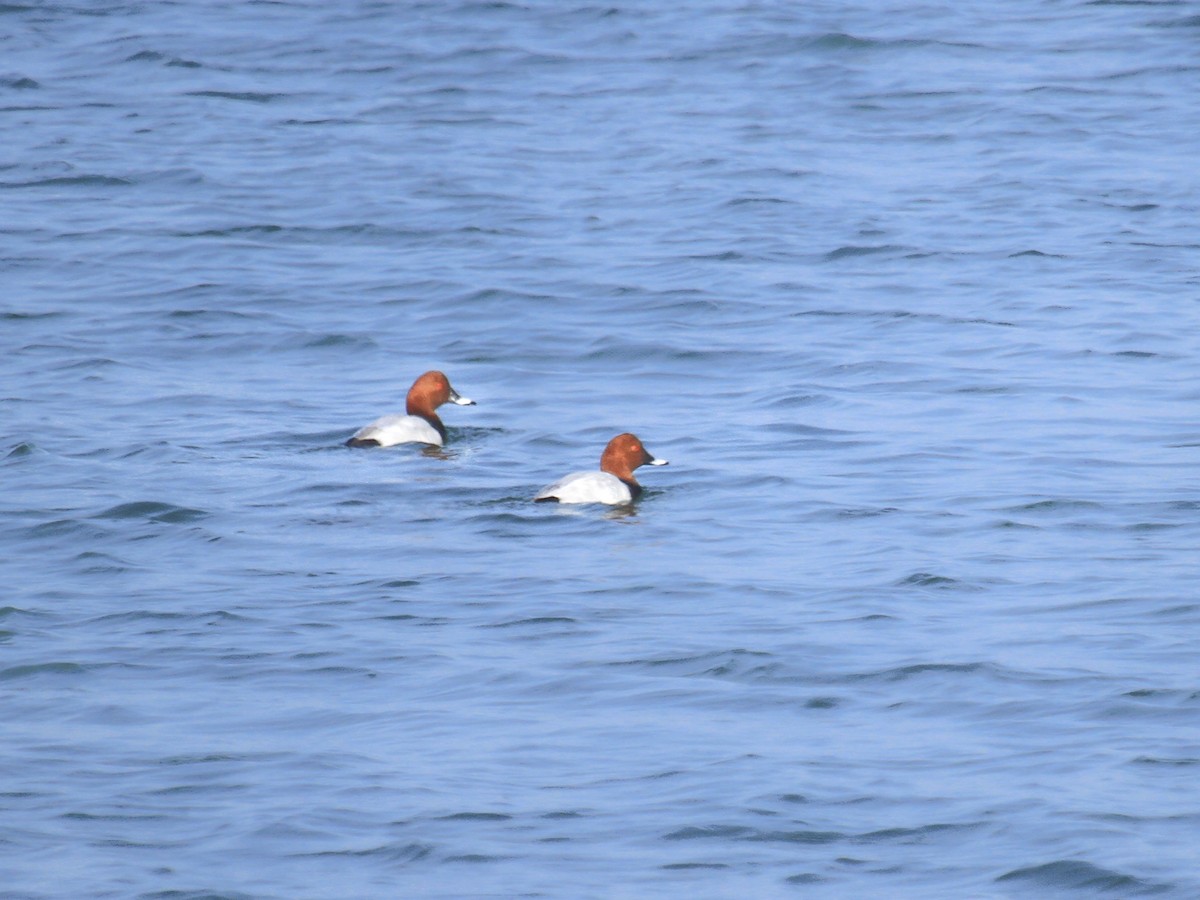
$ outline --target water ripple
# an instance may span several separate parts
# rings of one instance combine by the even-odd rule
[[[1199,311],[1196,303],[1195,10],[1181,3],[988,4],[540,4],[456,0],[435,4],[148,3],[0,6],[8,33],[0,87],[6,119],[0,374],[0,544],[5,848],[38,864],[6,871],[5,896],[307,896],[329,884],[346,896],[628,896],[816,894],[903,898],[1083,894],[1200,896],[1188,779],[1194,772],[1196,582]],[[534,506],[530,495],[563,473],[598,467],[601,447],[618,432],[634,431],[672,466],[637,472],[647,491],[632,508]],[[403,405],[409,384],[437,368],[479,403],[469,413],[446,407],[447,445],[352,453],[342,443],[355,426]],[[254,847],[252,878],[229,880],[230,847]]]

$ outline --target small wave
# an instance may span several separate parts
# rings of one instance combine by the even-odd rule
[[[285,230],[283,226],[268,224],[254,224],[256,225],[236,226],[223,229],[211,229],[195,232],[179,232],[174,235],[182,238],[200,237],[234,237],[248,234],[253,235],[271,235],[279,233]]]
[[[1009,254],[1007,257],[1011,259],[1023,257],[1037,257],[1061,259],[1065,259],[1065,256],[1058,254],[1053,254],[1034,249],[1029,249]]]
[[[829,709],[836,708],[841,702],[836,698],[828,697],[814,697],[805,702],[804,707],[810,709]]]
[[[462,854],[446,857],[443,862],[452,863],[469,863],[476,864],[498,862],[512,858],[506,856],[486,854]]]
[[[192,620],[194,616],[187,613],[159,611],[155,610],[139,609],[107,614],[99,616],[89,621],[97,623],[150,621],[155,622]]]
[[[292,95],[282,93],[217,91],[218,90],[186,91],[185,95],[190,96],[232,100],[237,101],[264,104],[287,98]]]
[[[789,832],[761,832],[753,835],[745,836],[741,840],[763,842],[767,844],[831,844],[835,841],[846,840],[847,835],[840,832],[819,832],[806,828],[802,828]]]
[[[502,813],[482,812],[461,812],[438,817],[437,819],[443,821],[507,821],[513,819],[512,815]]]
[[[122,364],[113,359],[105,357],[94,357],[64,363],[53,367],[53,371],[70,371],[78,369],[89,370],[87,369],[107,368],[113,366],[121,366]]]
[[[1153,203],[1122,204],[1116,203],[1103,203],[1104,206],[1129,212],[1143,212],[1152,211],[1160,208],[1159,204]]]
[[[943,674],[974,674],[992,668],[982,663],[921,663],[868,672],[850,674],[839,680],[850,681],[873,681],[898,682],[932,673]]]
[[[296,858],[327,858],[332,857],[355,858],[371,858],[391,862],[407,863],[427,858],[434,850],[432,845],[414,842],[401,844],[389,844],[371,848],[356,850],[319,851],[315,852],[295,854]]]
[[[157,62],[169,67],[196,68],[203,68],[202,64],[194,61],[171,56],[155,51],[141,51],[126,58],[124,62]]]
[[[1071,512],[1103,509],[1102,505],[1093,501],[1089,501],[1069,499],[1048,499],[1005,508],[1001,511],[1008,513],[1048,513]]]
[[[93,822],[146,822],[165,821],[171,818],[168,814],[101,814],[81,812],[75,812],[62,813],[59,818],[72,821]]]
[[[1009,519],[1000,519],[991,526],[998,529],[1027,530],[1041,530],[1040,526],[1019,522]]]
[[[894,253],[910,251],[912,249],[896,245],[846,245],[824,254],[825,261],[836,261],[841,259],[873,255],[884,253]]]
[[[978,587],[961,581],[952,577],[921,571],[912,574],[896,582],[896,586],[904,587],[906,586],[927,587],[942,589],[982,590]]]
[[[48,319],[63,316],[62,312],[55,311],[43,312],[25,312],[8,311],[4,312],[0,312],[0,320],[15,321]]]
[[[741,672],[744,668],[742,661],[746,658],[773,658],[771,653],[741,649],[733,649],[689,656],[640,659],[608,663],[612,666],[642,666],[653,670],[674,669],[678,674],[690,677],[698,675],[715,676],[726,676]],[[761,665],[754,668],[761,669]]]
[[[146,519],[152,521],[171,523],[182,523],[194,521],[209,515],[206,511],[153,501],[135,501],[114,506],[93,517],[99,519],[121,520],[126,519]]]
[[[370,678],[375,678],[377,674],[369,669],[355,666],[337,665],[330,665],[311,668],[306,670],[306,674],[321,675],[332,675],[336,676],[345,675]],[[312,628],[326,627],[324,623],[316,622],[303,623]],[[296,656],[297,660],[303,656]]]
[[[739,197],[726,201],[723,205],[728,208],[734,208],[743,206],[766,205],[792,205],[795,201],[774,197],[762,197],[749,196],[745,197]]]
[[[768,424],[765,428],[773,433],[803,436],[834,436],[849,435],[854,433],[846,430],[820,427],[799,422],[776,422]]]
[[[1097,76],[1098,80],[1117,81],[1148,76],[1193,76],[1197,67],[1191,64],[1165,64],[1163,65],[1154,65]]]
[[[979,43],[947,41],[922,38],[864,38],[841,32],[832,32],[809,40],[810,45],[824,49],[842,49],[859,50],[901,48],[919,49],[932,47],[941,48],[979,49],[983,47]]]
[[[419,239],[427,236],[431,232],[410,228],[392,228],[370,223],[356,223],[325,227],[281,225],[272,223],[257,223],[252,224],[188,231],[175,232],[173,236],[181,238],[232,238],[281,236],[290,240],[317,243],[326,243],[332,240],[364,238],[384,242],[400,239]]]
[[[282,121],[280,124],[287,126],[319,126],[317,127],[344,125],[355,125],[359,123],[356,120],[341,118],[299,119],[290,118]]]
[[[100,175],[81,175],[77,176],[61,176],[22,182],[0,182],[0,188],[11,189],[67,187],[107,187],[130,186],[133,182],[123,178]]]
[[[171,841],[138,841],[123,839],[102,839],[97,842],[98,847],[110,847],[120,849],[147,850],[172,850],[177,851],[188,845],[190,841],[179,840]],[[207,900],[226,900],[225,895],[214,895],[206,891],[202,896]]]
[[[827,394],[808,393],[783,396],[773,400],[768,401],[767,405],[772,408],[792,409],[793,408],[828,404],[833,402],[832,397]]]
[[[843,49],[860,50],[876,48],[885,46],[887,42],[868,38],[860,38],[843,32],[832,32],[808,40],[809,46],[822,49]]]
[[[845,508],[834,510],[833,515],[835,519],[849,520],[869,518],[873,518],[893,514],[899,511],[897,507],[882,507],[876,508],[860,507],[858,508]]]
[[[839,842],[868,843],[892,842],[911,843],[918,842],[933,834],[976,828],[975,824],[934,823],[929,825],[907,828],[891,828],[857,834],[831,830],[799,829],[783,829],[763,830],[746,826],[732,825],[689,826],[675,830],[663,836],[664,840],[677,841],[719,839],[761,843],[820,845]]]
[[[534,512],[529,496],[518,495],[504,498],[503,503],[519,504],[523,508],[531,508],[529,515],[511,512],[490,512],[471,516],[467,521],[473,524],[492,526],[485,529],[485,533],[502,536],[510,536],[516,533],[503,526],[524,526],[535,527],[545,523],[545,519]],[[551,507],[551,511],[569,513],[579,511],[570,507],[552,503],[537,505]]]
[[[85,534],[92,538],[101,538],[103,531],[78,519],[66,518],[43,522],[29,528],[27,533],[36,537],[59,536],[73,534]]]
[[[1148,351],[1128,350],[1115,352],[1109,355],[1117,357],[1121,357],[1139,359],[1147,359],[1156,358],[1162,355],[1154,352]]]
[[[494,624],[486,627],[499,628],[507,628],[533,626],[556,624],[568,624],[573,625],[578,623],[578,620],[570,617],[560,616],[540,616],[520,619],[504,622]]]
[[[688,347],[672,346],[664,342],[637,341],[625,337],[618,336],[603,338],[595,341],[592,348],[582,355],[582,360],[611,363],[622,361],[646,367],[657,361],[670,363],[685,362],[711,362],[731,365],[736,362],[744,362],[749,365],[761,364],[761,352],[753,349],[733,349],[717,347]]]
[[[972,395],[999,395],[1014,393],[1014,388],[1010,386],[1000,385],[976,385],[952,389],[954,393]]]
[[[877,830],[857,836],[856,840],[862,842],[896,841],[907,842],[918,842],[930,835],[948,831],[956,831],[974,828],[980,826],[968,824],[933,823],[929,825],[907,828],[900,827]]]
[[[1099,867],[1082,860],[1059,860],[1050,863],[1013,870],[996,878],[996,882],[1020,881],[1044,888],[1067,889],[1130,893],[1157,893],[1169,890],[1169,886],[1150,883],[1134,877]]]
[[[495,288],[485,288],[472,291],[458,298],[460,302],[470,305],[478,303],[496,302],[500,304],[511,304],[514,309],[529,304],[535,305],[541,303],[552,304],[559,304],[560,298],[553,294],[535,293]]]
[[[199,308],[190,309],[175,309],[167,313],[167,318],[174,318],[189,319],[194,318],[213,319],[256,320],[263,317],[235,310]]]
[[[0,79],[0,86],[18,90],[26,90],[39,89],[43,86],[34,79],[26,77],[18,77],[14,78],[6,78]],[[4,7],[0,7],[1,13]]]
[[[1200,501],[1190,500],[1174,500],[1165,504],[1168,509],[1187,512],[1200,511]]]
[[[80,571],[85,574],[97,574],[121,572],[128,571],[133,567],[125,561],[105,553],[94,551],[86,551],[75,556],[73,561],[86,564]]]
[[[248,755],[221,753],[208,753],[204,754],[180,754],[161,758],[156,761],[157,765],[172,767],[214,763],[241,762],[250,760],[254,757]]]
[[[1133,761],[1135,764],[1156,766],[1183,767],[1189,767],[1200,766],[1200,758],[1191,757],[1173,758],[1152,757],[1146,756],[1138,756]]]
[[[373,617],[375,621],[396,622],[415,622],[420,625],[425,626],[441,626],[447,624],[449,620],[443,617],[434,617],[422,616],[411,614],[388,614]]]
[[[48,674],[54,675],[58,674],[75,675],[81,674],[86,671],[85,667],[75,663],[63,662],[20,665],[0,670],[0,681],[14,680]]]
[[[822,831],[807,829],[765,831],[747,828],[739,829],[735,826],[731,830],[736,830],[741,833],[728,835],[737,840],[760,843],[776,843],[810,845],[819,845],[828,844],[848,839],[850,836],[842,832],[834,831]],[[677,837],[673,839],[694,839],[699,837],[720,836],[719,832],[724,829],[720,826],[710,829],[697,829],[695,834]],[[690,829],[682,829],[675,835],[683,835]]]
[[[708,826],[689,826],[675,830],[663,836],[663,839],[672,841],[704,839],[735,839],[753,833],[753,829],[745,826],[727,825],[712,825]]]
[[[303,342],[303,347],[309,349],[332,347],[349,347],[363,349],[372,349],[378,346],[371,338],[357,335],[335,334],[327,334],[309,338]]]
[[[1193,703],[1200,700],[1200,691],[1185,689],[1162,689],[1146,688],[1126,692],[1121,696],[1139,700],[1152,700],[1159,701],[1166,700],[1183,703]]]
[[[875,310],[818,308],[790,313],[791,318],[816,317],[877,319],[911,320],[916,322],[955,325],[985,325],[997,327],[1012,328],[1017,327],[1013,322],[979,317],[965,317],[929,312],[916,312],[909,310]]]

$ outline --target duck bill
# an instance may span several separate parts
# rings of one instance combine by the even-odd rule
[[[452,389],[451,388],[448,400],[458,405],[476,405],[474,401],[469,398],[462,396]]]
[[[662,459],[656,458],[652,458],[645,464],[653,466],[664,466],[669,465],[669,461]]]

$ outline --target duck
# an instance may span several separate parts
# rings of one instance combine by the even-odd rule
[[[359,429],[345,444],[351,448],[386,447],[404,443],[420,443],[442,447],[446,440],[446,429],[436,412],[437,408],[447,402],[465,406],[475,405],[474,401],[457,393],[444,373],[434,370],[424,373],[415,380],[408,392],[406,400],[406,415],[386,415]]]
[[[668,465],[668,460],[656,458],[646,450],[640,439],[634,434],[626,432],[618,435],[609,441],[601,456],[600,471],[586,471],[569,474],[539,491],[534,498],[535,502],[630,504],[640,496],[644,490],[633,475],[633,470],[643,465],[661,466]]]

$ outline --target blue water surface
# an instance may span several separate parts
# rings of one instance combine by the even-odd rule
[[[1200,183],[1200,2],[1100,0],[592,3],[587,2],[91,2],[0,5],[0,705],[0,890],[6,898],[714,897],[961,898],[1200,897],[1200,596]],[[606,441],[629,430],[671,466],[638,471],[647,493],[634,509],[533,505],[537,489],[567,472],[595,467]],[[401,411],[409,383],[436,367],[478,406],[444,408],[448,445],[352,451],[342,442],[378,414]]]

